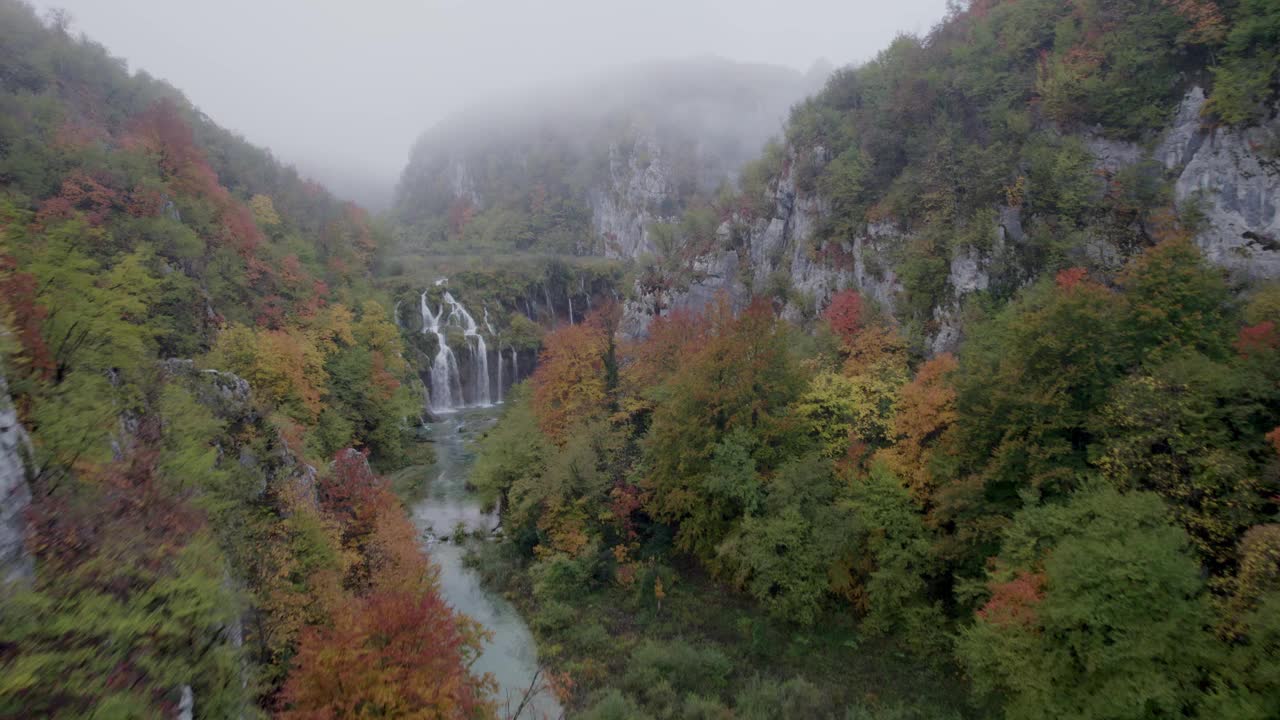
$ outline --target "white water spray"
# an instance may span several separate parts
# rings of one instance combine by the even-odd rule
[[[449,322],[460,327],[471,349],[474,362],[472,369],[475,377],[475,405],[492,406],[492,399],[488,369],[487,348],[483,335],[479,332],[477,324],[467,309],[446,290],[443,296],[444,302],[451,306]]]
[[[504,401],[503,372],[504,360],[499,343],[496,354],[497,362],[497,404],[502,404]]]
[[[449,412],[463,403],[462,396],[461,380],[456,359],[448,343],[441,326],[441,320],[444,313],[444,305],[432,314],[427,302],[427,294],[424,290],[420,298],[420,309],[423,321],[423,333],[435,333],[438,343],[438,349],[430,371],[431,387],[431,409],[436,412]]]

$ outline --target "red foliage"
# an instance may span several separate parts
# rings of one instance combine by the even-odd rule
[[[44,572],[73,575],[82,583],[103,583],[108,590],[126,594],[136,591],[134,572],[116,572],[120,564],[154,573],[166,573],[173,558],[193,532],[204,525],[204,517],[184,497],[165,485],[157,475],[156,464],[158,452],[150,447],[158,442],[158,420],[147,417],[137,431],[136,446],[125,448],[125,458],[104,466],[84,468],[94,497],[90,502],[78,501],[69,493],[55,493],[35,498],[30,509],[33,534],[32,549],[44,565]],[[95,554],[112,558],[113,565],[108,566],[92,561]],[[115,552],[128,552],[126,557],[111,557]],[[127,583],[113,588],[115,582]]]
[[[1280,337],[1274,322],[1270,320],[1242,328],[1239,333],[1235,346],[1239,354],[1243,357],[1248,357],[1280,348]]]
[[[38,303],[35,277],[29,273],[17,271],[16,261],[10,256],[0,255],[0,309],[4,310],[4,319],[16,335],[22,348],[22,353],[27,369],[33,376],[46,379],[51,376],[54,368],[52,357],[42,335],[42,323],[48,313],[47,309]]]
[[[1055,281],[1058,288],[1065,291],[1071,291],[1087,278],[1087,269],[1080,267],[1073,267],[1061,271],[1055,276]]]
[[[222,225],[218,240],[237,250],[242,256],[251,257],[254,250],[264,239],[249,208],[236,200],[219,182],[216,174],[209,165],[203,152],[196,143],[193,132],[173,100],[163,99],[135,118],[125,139],[126,147],[155,155],[162,171],[176,192],[207,199],[216,207]]]
[[[451,234],[455,236],[460,235],[466,226],[474,218],[475,212],[474,206],[465,198],[459,198],[450,206],[448,220]]]
[[[387,370],[385,357],[381,351],[375,350],[371,354],[371,362],[372,366],[370,382],[377,391],[377,397],[384,400],[389,400],[400,386],[399,380]]]
[[[350,447],[338,452],[335,458],[333,472],[321,477],[317,484],[317,495],[322,507],[342,524],[345,539],[358,539],[372,534],[377,516],[390,511],[399,512],[398,501],[387,485],[385,480],[375,474],[368,464],[366,455]]]
[[[1044,597],[1045,576],[1041,573],[1024,573],[1007,582],[992,585],[992,596],[984,606],[977,611],[977,616],[984,621],[995,625],[1031,627],[1038,621],[1036,607]]]
[[[70,219],[81,213],[90,225],[96,227],[105,223],[111,212],[123,199],[118,191],[106,184],[110,180],[104,177],[94,177],[80,170],[75,170],[64,179],[61,185],[59,194],[42,202],[36,217],[37,226],[42,227],[47,226],[50,221]]]
[[[286,708],[278,716],[290,720],[329,720],[333,718],[379,717],[472,718],[485,708],[485,684],[469,675],[464,650],[467,641],[451,609],[433,587],[422,591],[395,589],[376,592],[364,599],[347,602],[336,611],[331,627],[310,627],[303,632],[292,670],[281,695]]]
[[[647,337],[641,341],[627,344],[624,349],[628,362],[624,374],[628,387],[633,390],[653,387],[672,375],[680,366],[681,360],[690,356],[707,336],[709,325],[705,316],[687,309],[679,308],[666,315],[654,318],[649,324]]]
[[[634,524],[633,515],[643,507],[644,501],[640,487],[624,482],[618,482],[611,491],[610,511],[615,521],[623,532],[624,537],[631,541],[637,535]]]
[[[247,206],[237,201],[219,185],[215,194],[220,211],[223,227],[222,240],[243,255],[249,256],[264,239],[251,211]]]
[[[278,295],[269,295],[259,300],[255,321],[258,326],[265,328],[278,330],[285,327],[286,301]]]
[[[470,718],[484,716],[492,710],[485,697],[494,688],[491,677],[474,677],[468,668],[480,648],[483,632],[474,622],[453,612],[439,594],[436,571],[418,546],[414,529],[388,485],[371,471],[363,454],[348,447],[337,454],[333,471],[316,485],[321,508],[341,523],[344,548],[360,557],[346,583],[351,593],[335,605],[326,624],[307,627],[301,634],[293,667],[281,693],[281,718],[324,719],[354,717]]]
[[[864,325],[864,303],[860,294],[854,290],[846,290],[835,294],[825,312],[824,316],[832,329],[846,344],[850,344],[862,329]]]
[[[140,188],[136,187],[129,192],[123,209],[132,216],[137,218],[158,216],[164,208],[166,201],[165,196],[158,190],[154,188]]]
[[[1273,445],[1276,449],[1277,453],[1280,453],[1280,427],[1277,427],[1265,436]]]
[[[286,286],[296,289],[304,278],[305,274],[300,261],[296,254],[290,254],[282,257],[279,263],[280,269],[278,275],[280,279]]]

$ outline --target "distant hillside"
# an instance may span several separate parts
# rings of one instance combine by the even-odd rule
[[[697,198],[712,195],[722,183],[732,181],[745,162],[757,155],[765,140],[779,132],[789,107],[821,83],[822,69],[808,76],[787,69],[710,58],[641,66],[608,74],[574,88],[471,108],[425,133],[415,146],[397,191],[394,215],[404,227],[405,246],[437,250],[455,248],[633,255],[652,246],[646,227],[653,220],[677,216]]]

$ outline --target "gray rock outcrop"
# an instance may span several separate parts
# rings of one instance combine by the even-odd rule
[[[27,525],[26,513],[31,497],[27,476],[27,464],[30,454],[30,442],[10,398],[4,377],[0,375],[0,588],[15,582],[24,582],[33,574],[33,561],[26,547]]]
[[[1209,260],[1246,279],[1271,279],[1280,277],[1280,154],[1280,119],[1263,126],[1240,129],[1203,127],[1200,113],[1205,103],[1205,93],[1196,86],[1184,97],[1174,122],[1157,150],[1157,158],[1176,174],[1175,197],[1180,207],[1195,203],[1204,216],[1204,227],[1196,239]]]

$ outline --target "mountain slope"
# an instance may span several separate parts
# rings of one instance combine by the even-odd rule
[[[131,75],[99,45],[71,37],[56,19],[47,26],[22,2],[0,0],[0,605],[0,717],[254,717],[277,711],[286,717],[312,717],[355,705],[397,716],[427,708],[462,717],[487,712],[490,681],[468,671],[480,645],[479,627],[448,609],[399,499],[373,469],[395,470],[421,454],[411,431],[421,408],[389,302],[371,284],[386,235],[362,209],[337,199],[205,117],[174,89],[143,74]]]

